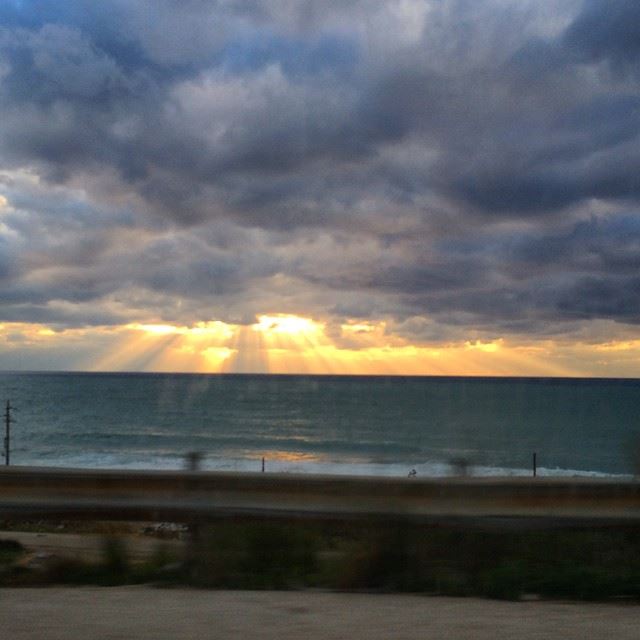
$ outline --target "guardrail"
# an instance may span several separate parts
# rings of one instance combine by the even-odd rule
[[[602,479],[514,478],[451,478],[443,479],[322,476],[260,473],[247,473],[97,470],[14,467],[0,469],[0,518],[80,518],[130,520],[182,521],[207,520],[231,515],[345,518],[371,517],[408,518],[417,520],[487,518],[514,518],[612,522],[631,522],[640,520],[640,483],[633,481],[622,482]]]

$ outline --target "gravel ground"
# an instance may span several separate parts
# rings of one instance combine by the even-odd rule
[[[91,640],[184,639],[228,638],[257,639],[302,639],[397,640],[422,638],[492,640],[515,638],[519,640],[587,640],[607,639],[634,640],[640,639],[640,607],[628,604],[533,602],[504,602],[484,600],[400,595],[381,595],[311,592],[243,592],[178,589],[154,589],[149,587],[81,588],[0,589],[0,637],[14,640],[39,639]]]

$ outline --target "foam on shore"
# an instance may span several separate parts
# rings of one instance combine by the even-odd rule
[[[428,461],[416,463],[349,462],[306,460],[286,460],[265,456],[265,471],[273,473],[310,474],[345,476],[406,477],[412,476],[440,478],[461,474],[461,470],[450,463],[439,461]],[[177,455],[147,456],[142,457],[133,455],[129,456],[91,453],[84,455],[45,460],[39,459],[27,459],[20,462],[24,466],[51,466],[68,468],[166,470],[178,470],[186,468],[186,457]],[[200,461],[200,468],[209,471],[255,472],[262,470],[262,459],[232,459],[203,455]],[[480,477],[524,477],[533,475],[531,468],[514,468],[478,465],[469,465],[463,470],[466,475]],[[543,477],[582,477],[627,479],[632,476],[624,474],[611,474],[590,470],[537,467],[537,475]]]

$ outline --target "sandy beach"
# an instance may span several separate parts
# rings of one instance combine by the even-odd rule
[[[420,596],[309,592],[269,592],[209,591],[182,589],[156,589],[148,587],[82,588],[56,588],[0,589],[0,619],[3,637],[19,640],[46,638],[50,640],[153,639],[253,638],[258,639],[340,639],[359,640],[432,638],[490,640],[497,638],[582,640],[604,638],[637,640],[640,621],[640,608],[633,605],[615,604],[539,602],[512,602]]]

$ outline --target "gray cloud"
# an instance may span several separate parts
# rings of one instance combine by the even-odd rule
[[[637,273],[640,251],[636,211],[640,203],[640,126],[638,10],[634,2],[408,0],[404,2],[155,2],[107,2],[33,0],[0,8],[0,191],[9,204],[0,210],[0,318],[74,324],[115,323],[124,318],[189,322],[219,318],[246,322],[259,312],[305,312],[337,322],[348,317],[391,318],[403,332],[427,340],[474,330],[543,333],[602,318],[635,325],[640,319]]]

